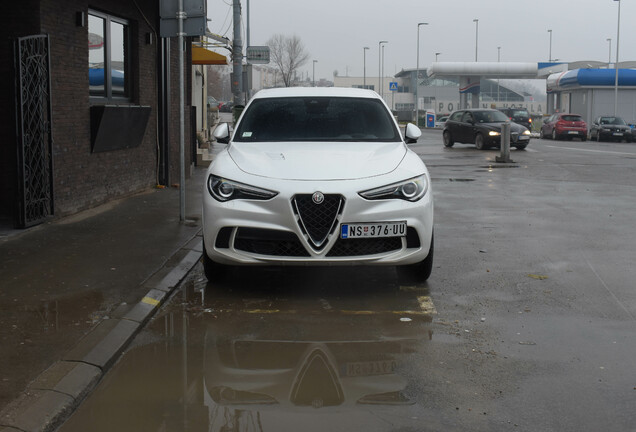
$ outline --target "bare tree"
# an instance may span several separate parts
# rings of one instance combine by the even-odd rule
[[[306,63],[309,58],[309,54],[305,49],[299,37],[295,35],[293,36],[287,36],[280,34],[274,34],[266,43],[270,49],[270,60],[281,76],[285,87],[290,87],[299,68]]]

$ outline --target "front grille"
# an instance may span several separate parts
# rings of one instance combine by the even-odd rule
[[[359,256],[372,255],[399,250],[402,248],[402,237],[389,237],[387,238],[370,238],[348,239],[338,239],[327,255],[327,257],[338,257]]]
[[[248,228],[239,228],[234,241],[234,248],[243,251],[263,255],[287,257],[308,257],[310,256],[301,243],[296,234],[290,232],[266,229]]]
[[[338,216],[342,211],[344,202],[344,198],[340,195],[334,194],[324,195],[324,201],[320,204],[315,204],[312,199],[312,195],[308,194],[302,194],[292,197],[292,205],[297,218],[298,223],[301,229],[308,237],[313,247],[318,250],[322,249],[326,243],[327,238],[333,231],[338,223]]]

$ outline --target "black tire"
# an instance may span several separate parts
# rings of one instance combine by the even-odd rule
[[[597,141],[597,142],[601,142],[601,136],[600,132],[597,132],[597,137],[596,135]]]
[[[447,130],[446,129],[443,133],[443,140],[444,146],[449,148],[453,146],[454,144],[454,142],[449,131]]]
[[[478,150],[485,150],[487,147],[485,143],[485,140],[482,134],[481,135],[480,133],[475,136],[475,145]]]
[[[552,138],[553,140],[557,140],[558,138],[557,133],[556,135],[556,131],[554,128],[552,131]]]
[[[544,134],[543,129],[540,129],[539,136],[540,134],[540,139],[544,139],[546,138]]]
[[[525,150],[525,149],[527,146],[527,144],[519,144],[515,145],[516,149],[521,150]]]
[[[582,142],[584,142],[588,139],[587,138],[586,136],[582,136],[581,139]]]
[[[219,282],[225,280],[228,272],[228,266],[217,263],[211,260],[207,254],[205,247],[205,244],[203,244],[203,263],[204,271],[205,275],[209,282]]]
[[[426,281],[431,275],[433,266],[434,248],[434,233],[433,233],[429,250],[427,257],[419,263],[398,267],[398,273],[401,279],[403,279],[408,283],[421,283]]]

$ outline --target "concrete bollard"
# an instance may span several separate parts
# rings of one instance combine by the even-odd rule
[[[510,163],[514,162],[510,158],[510,123],[508,121],[502,124],[500,142],[500,156],[496,156],[496,162],[505,163]]]

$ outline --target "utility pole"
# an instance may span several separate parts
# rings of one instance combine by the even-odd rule
[[[243,85],[243,80],[242,73],[243,75],[242,61],[243,57],[242,50],[242,44],[240,22],[241,24],[241,7],[240,0],[233,0],[233,26],[234,32],[232,58],[233,66],[233,101],[235,105],[243,104],[244,102],[242,97]]]

